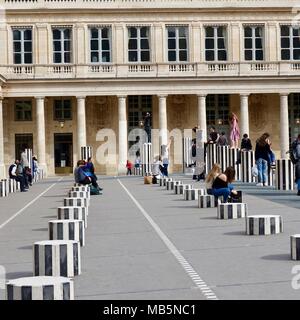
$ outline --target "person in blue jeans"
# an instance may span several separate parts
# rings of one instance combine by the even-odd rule
[[[256,142],[255,153],[255,159],[258,171],[258,182],[257,186],[267,186],[268,176],[267,177],[269,162],[270,164],[270,157],[272,157],[272,152],[270,148],[270,143],[269,139],[270,135],[268,133],[264,133]]]
[[[232,183],[235,179],[235,169],[232,167],[227,167],[224,173],[222,173],[215,178],[212,185],[212,194],[216,197],[224,196],[223,197],[224,202],[227,202],[230,195],[237,195],[237,193],[234,189]]]
[[[297,191],[298,189],[297,195],[300,196],[300,134],[299,134],[296,141],[295,142],[295,150],[294,155],[297,160],[296,164],[295,165],[295,179],[297,186]]]

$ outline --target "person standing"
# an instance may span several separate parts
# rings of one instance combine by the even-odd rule
[[[270,160],[271,151],[270,146],[270,142],[269,137],[271,136],[267,133],[265,133],[256,141],[255,154],[255,159],[257,167],[258,173],[258,182],[257,186],[267,186],[267,184],[268,176],[267,178],[268,167]]]
[[[151,116],[149,112],[147,112],[144,120],[144,130],[146,131],[148,139],[148,143],[151,143]]]
[[[131,162],[132,161],[127,160],[126,166],[127,170],[127,175],[132,175],[132,166],[133,166]]]
[[[295,164],[295,181],[297,185],[297,195],[300,196],[300,133],[297,138],[293,143],[292,145],[293,149],[294,157],[295,158],[297,162]]]
[[[231,126],[230,136],[231,148],[238,148],[238,144],[240,137],[240,131],[238,122],[239,122],[237,117],[235,113],[232,112],[230,118],[230,128]]]
[[[25,188],[29,189],[29,184],[33,184],[31,183],[30,182],[30,176],[28,175],[29,171],[29,163],[25,150],[28,147],[25,145],[23,145],[21,151],[21,158],[20,165],[22,166],[23,170],[23,174],[25,186]]]

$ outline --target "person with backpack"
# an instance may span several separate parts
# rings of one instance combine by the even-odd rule
[[[292,154],[293,154],[291,158],[294,158],[290,160],[294,163],[295,167],[295,181],[297,185],[297,195],[300,196],[300,133],[297,138],[292,144]]]
[[[19,160],[15,160],[14,164],[12,164],[9,168],[9,175],[10,179],[13,179],[20,183],[20,188],[21,192],[25,192],[28,191],[28,188],[25,188],[25,183],[23,173],[23,168],[21,165]]]
[[[77,163],[79,164],[77,172],[77,175],[79,183],[84,185],[91,184],[93,185],[93,187],[100,191],[103,189],[99,187],[96,180],[93,175],[86,166],[86,164],[84,160],[81,160]]]

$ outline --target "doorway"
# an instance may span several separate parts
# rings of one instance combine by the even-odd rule
[[[73,172],[73,138],[72,133],[65,133],[63,134],[54,134],[54,148],[55,170],[55,174],[68,174]]]

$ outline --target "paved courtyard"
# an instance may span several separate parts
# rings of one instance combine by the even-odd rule
[[[270,188],[259,188],[253,185],[237,185],[245,192],[244,202],[248,203],[249,214],[279,214],[283,216],[284,230],[283,234],[268,236],[245,236],[245,220],[217,220],[217,208],[197,209],[197,201],[184,201],[182,195],[175,195],[173,191],[168,191],[158,185],[144,185],[141,177],[104,177],[100,178],[104,191],[103,196],[92,196],[86,236],[86,246],[82,248],[82,275],[75,278],[75,299],[205,299],[209,298],[228,299],[300,299],[300,291],[292,288],[292,268],[299,263],[290,260],[290,235],[300,233],[300,198],[293,192],[285,192],[275,191]],[[48,221],[57,217],[56,208],[62,205],[62,200],[72,185],[72,177],[46,179],[34,185],[29,192],[13,194],[6,198],[0,198],[0,264],[6,268],[8,279],[32,275],[32,242],[48,239]],[[190,177],[178,176],[178,179],[192,183]],[[4,290],[0,290],[0,299],[4,299]]]

